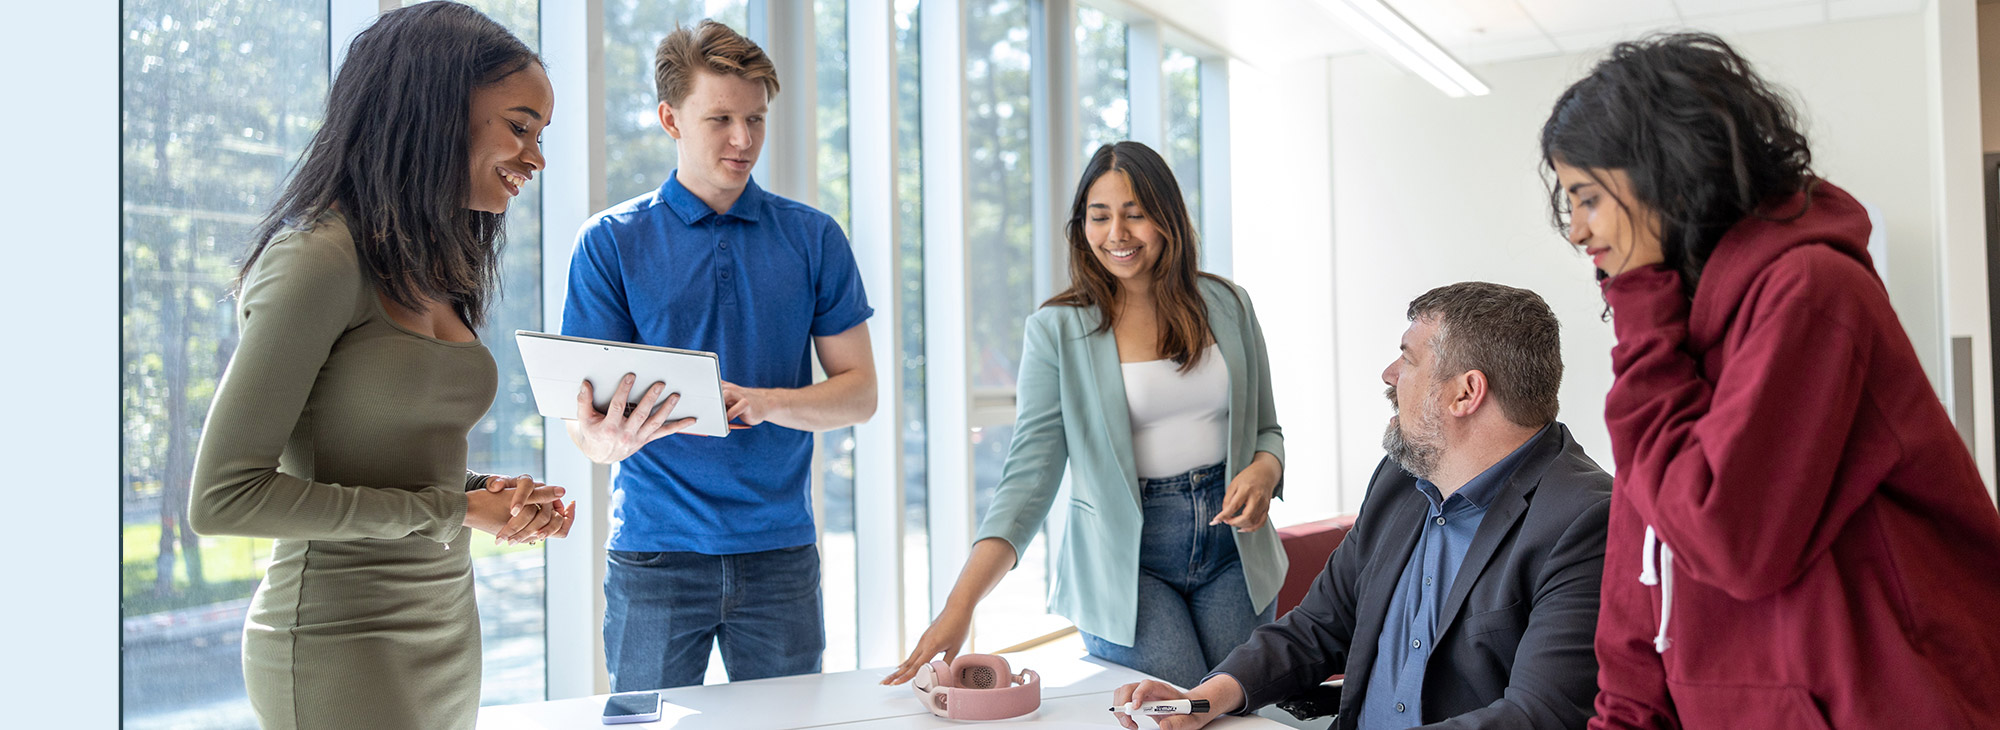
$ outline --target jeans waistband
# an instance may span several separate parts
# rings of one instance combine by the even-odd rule
[[[1219,462],[1211,465],[1196,468],[1180,474],[1161,478],[1140,478],[1141,494],[1148,493],[1185,491],[1223,485],[1226,462]]]

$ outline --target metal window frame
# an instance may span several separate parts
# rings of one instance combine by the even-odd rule
[[[924,210],[923,220],[926,428],[930,612],[940,611],[968,554],[973,530],[971,411],[970,301],[967,262],[966,177],[969,153],[964,125],[967,115],[965,65],[966,0],[925,0],[919,18]]]
[[[550,165],[543,171],[542,279],[544,329],[560,332],[567,290],[570,255],[577,231],[589,217],[608,206],[605,176],[606,156],[603,69],[603,0],[543,1],[540,10],[543,57],[560,60],[547,69],[555,89],[584,89],[583,102],[564,104],[562,122],[545,130],[543,146]],[[577,502],[578,517],[567,539],[545,542],[546,684],[549,700],[608,693],[611,685],[605,668],[601,627],[605,608],[602,586],[606,561],[610,468],[594,464],[571,446],[564,421],[544,420],[544,460],[547,483],[566,485]]]
[[[903,470],[902,331],[898,318],[901,308],[895,228],[898,202],[896,191],[896,76],[895,9],[893,0],[848,0],[848,85],[850,177],[850,237],[866,289],[883,325],[870,327],[877,384],[877,408],[874,418],[855,427],[855,514],[858,667],[895,665],[906,651],[904,600],[906,591],[902,581],[905,483]],[[853,154],[866,148],[880,153]]]

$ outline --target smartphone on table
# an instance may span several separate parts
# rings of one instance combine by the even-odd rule
[[[661,717],[661,698],[657,692],[641,692],[612,695],[607,700],[602,718],[603,724],[615,724],[642,723],[658,721]]]

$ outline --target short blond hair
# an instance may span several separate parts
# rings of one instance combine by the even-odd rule
[[[656,49],[655,60],[656,91],[660,102],[677,107],[692,90],[697,72],[704,71],[735,76],[762,83],[769,97],[774,99],[780,90],[775,66],[767,54],[755,43],[722,23],[705,19],[692,29],[679,26],[662,40]]]

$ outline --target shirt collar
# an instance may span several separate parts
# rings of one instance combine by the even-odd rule
[[[1481,510],[1488,508],[1502,487],[1522,464],[1533,446],[1549,433],[1552,427],[1552,423],[1545,426],[1508,455],[1487,468],[1453,493]],[[1437,499],[1441,492],[1429,480],[1418,479],[1417,488],[1439,506],[1444,500]]]
[[[685,224],[692,225],[716,213],[704,202],[678,181],[677,168],[659,189],[658,196]],[[725,213],[721,214],[752,222],[758,221],[764,194],[753,178],[748,181],[743,192]]]

